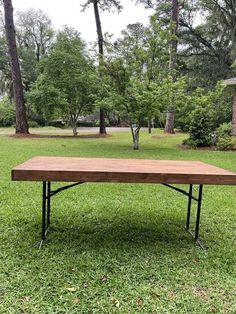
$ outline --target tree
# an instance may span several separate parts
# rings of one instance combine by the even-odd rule
[[[117,110],[122,118],[128,121],[131,131],[133,143],[133,149],[138,150],[139,148],[139,136],[140,130],[147,118],[155,115],[157,100],[155,96],[157,86],[155,83],[147,84],[138,78],[132,75],[132,67],[129,66],[124,59],[120,57],[117,57],[105,62],[104,69],[111,79],[111,86],[107,93],[107,97],[104,97],[101,101],[105,107],[108,104]]]
[[[42,59],[39,63],[39,70],[41,74],[37,79],[32,89],[28,94],[29,101],[36,107],[42,106],[46,118],[49,118],[55,110],[59,111],[61,115],[65,116],[73,128],[73,134],[77,136],[77,128],[78,118],[81,113],[85,114],[91,111],[94,102],[93,95],[93,85],[96,84],[96,75],[92,64],[86,55],[85,46],[80,37],[78,32],[72,29],[66,28],[58,34],[57,39],[48,56]]]
[[[210,1],[194,1],[191,14],[192,18],[188,19],[187,14],[184,16],[180,15],[179,24],[179,37],[181,41],[181,51],[179,55],[182,59],[182,70],[189,76],[191,83],[190,87],[192,90],[200,86],[208,90],[212,89],[219,80],[236,75],[236,73],[232,66],[235,59],[236,25],[236,10],[235,1],[218,0]],[[194,16],[201,14],[201,21],[194,23]]]
[[[168,1],[159,0],[155,1],[149,0],[136,0],[136,3],[140,3],[144,4],[147,8],[151,8],[155,7],[156,12],[155,14],[161,23],[163,28],[169,25],[170,34],[169,39],[170,39],[169,48],[169,72],[174,82],[176,81],[177,77],[176,78],[177,70],[177,56],[178,38],[177,34],[179,23],[180,4],[180,0],[174,0]],[[169,99],[169,103],[167,107],[166,119],[165,130],[163,130],[167,133],[174,133],[174,119],[175,113],[174,115],[175,109],[174,98]],[[184,1],[181,1],[182,6],[184,3]]]
[[[53,31],[50,18],[41,10],[29,9],[27,10],[18,12],[17,15],[16,25],[17,33],[18,46],[21,48],[26,48],[34,50],[36,60],[39,61],[41,57],[45,55],[52,43],[54,36],[54,31]]]
[[[87,0],[85,4],[82,6],[84,11],[91,3],[93,6],[96,25],[98,42],[98,47],[99,57],[98,55],[99,65],[103,64],[102,63],[104,54],[104,42],[102,29],[100,15],[99,9],[102,11],[109,11],[109,12],[114,8],[118,10],[118,12],[121,11],[122,7],[120,3],[120,1],[114,0]],[[104,108],[100,108],[100,131],[101,135],[106,133],[105,122],[105,113]]]
[[[11,100],[14,98],[13,91],[12,81],[11,74],[11,70],[9,62],[8,51],[5,35],[4,37],[3,33],[0,37],[0,93],[4,95],[7,94],[8,96]]]
[[[229,0],[203,0],[205,1],[200,0],[200,4],[202,8],[207,11],[208,14],[207,21],[218,22],[218,27],[215,23],[218,32],[218,36],[223,36],[229,39],[228,46],[229,44],[230,56],[232,63],[236,60],[236,0],[227,1]]]
[[[23,89],[20,68],[18,58],[16,43],[15,30],[13,16],[13,9],[11,0],[3,0],[4,7],[5,25],[7,42],[8,48],[8,52],[10,61],[12,77],[13,86],[14,94],[16,109],[16,133],[26,134],[30,132],[28,132],[28,126],[26,114],[26,109],[24,101]]]
[[[179,21],[179,1],[177,0],[172,0],[171,22],[171,35],[172,37],[170,43],[170,59],[169,64],[170,74],[174,83],[176,81],[177,59],[177,50],[178,42],[177,33]],[[169,106],[167,112],[165,130],[166,133],[174,133],[174,111],[175,109],[174,98],[172,98],[171,97]]]
[[[128,121],[130,125],[133,141],[134,150],[139,148],[139,136],[140,128],[154,117],[159,113],[160,106],[159,96],[160,92],[159,88],[166,77],[168,72],[168,56],[169,28],[163,26],[157,22],[157,18],[153,16],[150,21],[150,25],[147,29],[140,23],[131,24],[127,26],[126,30],[122,31],[122,37],[117,40],[113,45],[109,44],[109,50],[110,54],[104,58],[104,64],[105,72],[110,76],[113,88],[108,97],[105,97],[104,102],[109,104],[109,106],[113,105],[122,117]],[[167,103],[171,97],[167,97]],[[170,95],[170,93],[165,94]]]

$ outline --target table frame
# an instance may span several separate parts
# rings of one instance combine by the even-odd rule
[[[200,220],[202,201],[203,188],[203,184],[198,184],[198,197],[193,196],[193,184],[189,184],[189,190],[188,192],[182,189],[166,183],[162,183],[162,185],[172,189],[188,197],[187,213],[185,229],[194,239],[196,243],[202,248],[204,248],[202,244],[199,239],[199,234]],[[78,182],[53,190],[51,188],[51,181],[43,181],[42,196],[42,213],[41,240],[39,244],[39,248],[41,248],[43,243],[46,239],[47,232],[48,232],[51,221],[50,217],[51,215],[51,198],[58,193],[63,191],[81,184],[86,182]],[[190,229],[190,221],[191,217],[192,201],[196,201],[197,203],[196,219],[195,224],[195,228],[193,232]]]

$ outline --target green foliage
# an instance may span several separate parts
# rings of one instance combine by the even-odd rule
[[[48,126],[50,126],[58,128],[63,128],[65,126],[65,122],[63,120],[59,119],[60,120],[52,120],[48,122]]]
[[[28,99],[31,104],[33,104],[37,111],[44,114],[48,120],[57,109],[59,114],[59,115],[65,117],[66,120],[71,122],[72,125],[76,125],[78,117],[81,114],[89,113],[93,107],[93,88],[96,83],[96,74],[92,65],[85,51],[85,46],[78,33],[74,29],[66,28],[58,34],[57,40],[54,44],[53,48],[48,56],[42,59],[39,64],[39,71],[41,72],[28,95]]]
[[[26,93],[28,105],[33,107],[36,111],[36,112],[47,120],[50,120],[56,109],[60,109],[62,113],[64,111],[67,105],[66,97],[63,92],[56,88],[51,80],[48,79],[45,74],[40,74],[29,92]]]
[[[231,122],[229,123],[224,123],[219,126],[216,130],[216,135],[217,139],[226,138],[224,137],[229,137],[231,135],[232,131],[232,124]]]
[[[0,35],[0,94],[4,94],[3,95],[6,93],[9,97],[12,97],[12,86],[11,73],[8,56],[7,49],[7,47],[5,35]]]
[[[11,126],[15,123],[15,110],[12,103],[6,98],[4,98],[4,99],[0,101],[0,127],[4,127]]]
[[[198,147],[199,146],[207,146],[212,144],[212,138],[214,127],[213,129],[212,117],[209,111],[205,108],[198,106],[194,111],[191,116],[191,119],[189,129],[190,136],[189,138],[189,142],[190,146],[191,144]]]
[[[194,5],[188,15],[184,7],[181,11],[186,12],[185,18],[180,18],[179,36],[184,48],[181,52],[181,60],[183,71],[187,74],[190,79],[190,86],[192,90],[200,86],[209,90],[213,88],[219,80],[229,77],[235,76],[236,72],[233,72],[231,67],[235,59],[236,44],[235,27],[235,1],[217,0],[213,1],[209,0],[203,0],[199,1],[188,1]],[[196,22],[196,17],[201,15],[201,19]]]
[[[119,0],[94,0],[95,3],[96,1],[98,5],[100,10],[103,11],[108,11],[108,12],[116,10],[116,11],[120,12],[123,8]],[[87,9],[92,3],[93,5],[93,0],[86,0],[84,4],[81,5],[83,11]]]
[[[54,35],[54,31],[52,27],[50,18],[41,10],[36,10],[31,8],[24,11],[18,11],[16,18],[16,30],[18,45],[20,49],[24,51],[23,54],[27,54],[33,52],[34,56],[31,60],[38,61],[47,53],[50,47],[53,40]],[[26,57],[22,61],[27,62]],[[34,68],[34,66],[31,67]]]
[[[25,90],[28,91],[37,78],[37,61],[35,57],[34,51],[30,47],[24,48],[26,47],[22,47],[18,49],[19,57],[21,61],[21,70],[22,78]]]
[[[229,150],[236,150],[236,139],[235,137],[225,136],[224,137],[219,139],[217,143],[217,148],[220,150],[226,151]]]
[[[143,79],[138,78],[133,75],[133,64],[130,68],[126,63],[124,59],[119,57],[107,62],[104,64],[105,70],[111,79],[112,86],[105,101],[115,108],[119,112],[120,116],[128,120],[129,124],[130,125],[134,143],[139,141],[139,131],[146,118],[150,118],[154,116],[159,112],[156,92],[157,94],[158,85],[152,81],[148,82]]]
[[[29,120],[28,123],[29,128],[38,128],[39,126],[39,124],[35,121]]]
[[[170,103],[170,99],[172,99],[175,104],[175,109],[177,113],[181,116],[181,112],[183,109],[183,104],[188,105],[190,101],[190,98],[187,92],[187,84],[186,77],[181,77],[177,80],[174,82],[171,76],[167,75],[166,77],[162,78],[157,86],[156,93],[157,100],[159,105],[159,108],[163,111],[165,111],[167,107]]]
[[[77,117],[92,112],[99,107],[104,109],[110,114],[125,121],[129,120],[130,125],[143,125],[147,119],[156,118],[160,125],[164,123],[167,108],[175,113],[176,128],[188,132],[192,118],[192,112],[199,107],[207,109],[211,117],[213,130],[217,128],[223,123],[229,123],[232,119],[232,99],[233,89],[224,87],[219,80],[236,75],[235,68],[235,53],[236,41],[234,23],[234,13],[232,3],[225,1],[192,1],[184,3],[179,13],[178,39],[180,46],[175,73],[170,73],[177,79],[175,83],[169,74],[169,45],[173,37],[170,31],[173,26],[170,22],[172,2],[141,0],[135,1],[155,8],[155,13],[151,18],[147,27],[138,22],[133,24],[129,24],[116,41],[112,43],[112,35],[108,35],[104,42],[104,60],[99,60],[99,65],[96,69],[87,54],[85,45],[77,31],[66,27],[55,36],[56,32],[52,28],[50,18],[40,10],[29,10],[17,13],[16,24],[17,42],[23,81],[26,94],[28,111],[40,117],[47,122],[61,118],[72,125],[77,126]],[[0,92],[12,98],[12,82],[8,62],[6,41],[1,27],[0,32]],[[100,11],[122,10],[120,1],[101,0],[96,2]],[[83,9],[93,5],[93,0],[84,0]],[[195,24],[196,18],[202,10],[206,11],[204,17]]]
[[[230,121],[231,119],[232,105],[229,100],[231,97],[225,90],[225,87],[220,80],[213,90],[211,90],[206,92],[203,88],[198,88],[191,93],[187,92],[187,84],[185,89],[181,90],[184,95],[178,106],[176,110],[176,126],[185,131],[189,131],[190,124],[192,120],[192,112],[199,107],[206,108],[208,112],[211,117],[212,128],[215,129],[221,124],[226,121]],[[225,98],[227,94],[227,99]]]

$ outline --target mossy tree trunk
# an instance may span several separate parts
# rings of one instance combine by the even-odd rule
[[[17,51],[15,31],[13,16],[13,8],[11,0],[3,0],[4,10],[5,24],[6,36],[8,48],[8,53],[10,62],[14,96],[16,111],[16,128],[15,130],[16,134],[29,134],[27,120],[26,109],[24,100],[22,80],[21,75],[18,57]]]
[[[169,66],[170,72],[173,82],[177,81],[176,80],[177,57],[177,52],[178,42],[177,33],[179,21],[179,1],[177,0],[172,0],[172,5],[171,24],[172,22],[171,28],[171,32],[172,38],[170,44],[170,55]],[[174,97],[170,97],[170,102],[169,106],[167,110],[166,121],[164,132],[167,133],[174,133],[175,108]]]
[[[103,60],[103,53],[104,55],[103,47],[103,43],[104,43],[102,30],[100,17],[98,5],[98,0],[93,0],[93,5],[95,18],[96,24],[97,33],[98,41],[99,59],[99,63],[100,65]],[[102,134],[106,134],[105,119],[105,110],[102,108],[100,108],[100,118],[99,133]]]
[[[133,149],[135,150],[139,150],[139,134],[141,126],[137,125],[139,126],[134,126],[131,122],[130,125],[132,134],[133,144]]]
[[[236,136],[236,90],[233,98],[233,108],[232,123],[232,135],[235,136]]]

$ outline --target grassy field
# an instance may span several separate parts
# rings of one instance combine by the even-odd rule
[[[52,225],[46,242],[42,249],[38,250],[35,245],[40,238],[41,214],[41,183],[10,182],[10,172],[12,167],[36,155],[165,159],[200,160],[227,169],[236,171],[236,153],[211,151],[183,150],[178,147],[186,135],[163,136],[160,130],[151,135],[141,132],[141,150],[132,151],[129,132],[113,133],[111,137],[96,139],[87,138],[70,139],[44,138],[22,139],[0,136],[0,313],[42,314],[47,313],[195,313],[236,313],[236,187],[206,186],[204,190],[200,234],[202,240],[209,249],[203,250],[195,245],[192,239],[184,230],[187,201],[185,197],[160,185],[124,184],[84,184],[57,195],[52,201]]]

